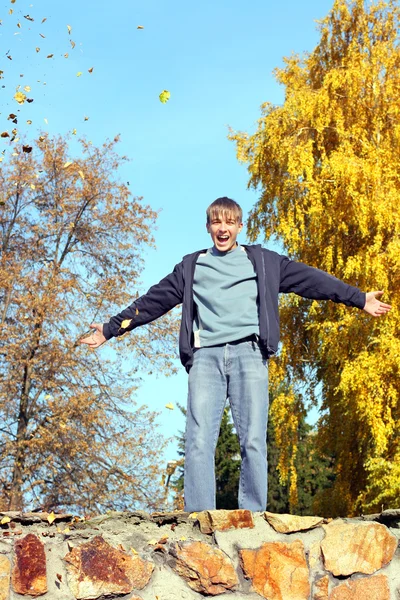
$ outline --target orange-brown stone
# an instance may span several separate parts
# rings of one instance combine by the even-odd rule
[[[149,581],[154,568],[153,564],[140,558],[139,555],[132,555],[122,550],[116,549],[109,545],[101,536],[97,536],[89,542],[72,549],[72,551],[63,558],[68,563],[67,568],[69,576],[69,586],[76,599],[97,598],[103,595],[120,594],[129,594],[134,588],[143,589]]]
[[[15,560],[12,575],[12,585],[15,592],[22,595],[40,596],[47,592],[46,560],[43,543],[33,534],[28,534],[23,538],[15,542]]]
[[[199,522],[201,531],[203,533],[209,534],[217,530],[222,531],[234,528],[238,529],[245,528],[254,528],[254,523],[251,511],[243,509],[236,510],[211,510],[203,511],[197,514],[197,518]]]
[[[324,539],[321,543],[325,567],[336,576],[347,576],[355,573],[372,574],[390,562],[397,548],[397,541],[395,537],[384,525],[377,523],[351,523],[337,520],[324,527],[326,534]]]
[[[219,549],[203,542],[199,541],[193,542],[178,542],[172,545],[170,551],[177,561],[172,567],[179,575],[183,577],[191,588],[196,591],[204,594],[215,595],[223,593],[229,590],[234,590],[239,582],[234,568],[228,556]]]
[[[251,579],[253,588],[257,593],[269,600],[308,600],[310,595],[309,574],[302,541],[296,540],[291,543],[274,542],[263,544],[259,549],[244,549],[240,551],[240,556],[243,570],[246,578]]]
[[[314,582],[313,591],[313,600],[328,600],[329,582],[329,577],[326,575]]]
[[[11,569],[11,565],[9,560],[5,555],[0,555],[0,600],[7,600],[9,597],[10,577]]]
[[[334,588],[328,600],[390,600],[390,591],[387,577],[383,575],[376,575],[376,576],[360,579],[348,581]]]
[[[322,524],[324,520],[322,517],[306,516],[301,516],[286,514],[276,514],[265,511],[264,516],[268,523],[273,527],[275,531],[282,533],[289,533],[312,529]]]

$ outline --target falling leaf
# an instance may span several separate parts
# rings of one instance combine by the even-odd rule
[[[14,4],[16,0],[11,0],[11,3]]]
[[[75,44],[76,45],[74,41],[70,40],[70,45],[71,43],[72,48],[75,48]]]
[[[46,17],[42,19],[41,24],[42,24],[48,19]]]
[[[32,123],[32,120],[28,120],[25,122],[29,125],[33,124]]]
[[[25,94],[21,92],[16,92],[15,96],[14,94],[14,98],[19,104],[23,104],[27,98]]]
[[[47,516],[48,523],[52,524],[56,518],[56,516],[53,511]]]
[[[37,189],[35,188],[37,187],[33,184],[30,184],[30,188],[33,190]]]
[[[31,103],[35,100],[31,98],[27,98],[27,102],[30,103]]]
[[[23,145],[22,150],[23,148],[23,152],[30,153],[32,151],[32,147],[28,145]]]
[[[69,166],[73,164],[73,162],[69,161],[67,162],[63,165],[63,168],[67,168]]]
[[[13,120],[13,122],[17,122],[15,121],[14,120],[18,117],[15,114],[11,113],[10,113],[7,119],[9,120]]]
[[[19,21],[17,24],[18,29],[19,28],[21,28],[21,25]]]
[[[45,36],[44,35],[40,33],[39,35],[43,38],[45,38]]]
[[[9,9],[9,13],[10,15],[13,14],[13,9]]]
[[[10,137],[8,132],[4,131],[6,132],[2,132],[0,136],[0,137],[5,138]]]
[[[1,156],[0,158],[0,162],[2,162],[4,160],[4,156]]]
[[[87,72],[92,73],[94,68],[92,67],[87,70],[89,71]]]
[[[86,115],[84,118],[84,121],[88,121],[89,119],[88,115],[87,117]]]
[[[81,178],[84,179],[85,179],[85,177],[83,171],[79,170],[78,172]]]
[[[29,92],[31,91],[31,87],[27,85],[27,86],[24,87],[24,91]]]
[[[34,19],[28,15],[25,15],[24,18],[32,22],[34,21]]]
[[[7,55],[7,57],[9,60],[13,60],[12,59],[11,55]]]
[[[47,118],[44,118],[44,121],[47,125],[48,123],[48,122]]]
[[[80,77],[82,74],[82,72],[77,72],[77,77]]]
[[[72,134],[75,135],[77,134],[77,130],[75,127],[72,131]]]
[[[69,25],[67,25],[68,33],[69,35],[71,33],[72,27]]]
[[[68,58],[69,54],[67,53],[65,53],[64,56],[66,58]]]
[[[126,329],[131,323],[132,319],[127,319],[123,320],[121,324],[121,328],[122,328]]]
[[[139,25],[138,24],[137,29],[142,30],[144,29],[144,26]]]
[[[11,521],[10,517],[6,516],[4,516],[0,522],[1,525],[8,523]]]
[[[41,50],[40,49],[39,47],[36,47],[36,51],[37,53]]]
[[[55,55],[53,54],[49,54],[49,56],[48,54],[46,58],[51,58]]]
[[[171,403],[169,403],[165,405],[165,408],[167,408],[171,410],[175,409],[174,408],[174,405]]]
[[[168,90],[164,90],[160,93],[159,98],[162,103],[166,103],[169,99],[170,97],[170,93]]]

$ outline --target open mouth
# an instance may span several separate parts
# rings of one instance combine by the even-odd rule
[[[228,241],[229,240],[229,236],[227,235],[218,235],[217,238],[220,243],[224,243]]]

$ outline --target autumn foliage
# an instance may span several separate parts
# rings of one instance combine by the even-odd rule
[[[319,447],[334,460],[335,480],[333,486],[316,499],[315,509],[329,515],[345,515],[400,506],[400,384],[399,371],[400,349],[400,318],[398,309],[400,300],[400,8],[395,1],[366,3],[361,0],[335,0],[332,11],[320,24],[320,41],[314,51],[306,56],[285,58],[285,67],[276,70],[276,77],[286,90],[283,106],[264,105],[256,134],[232,133],[230,138],[236,141],[238,158],[249,164],[250,186],[260,189],[260,198],[251,213],[248,223],[248,234],[254,241],[261,232],[268,239],[278,239],[288,256],[324,270],[365,291],[385,290],[384,300],[393,304],[392,314],[375,321],[361,311],[329,302],[314,302],[290,295],[282,297],[281,310],[283,344],[279,359],[272,364],[272,382],[276,389],[286,375],[292,383],[293,394],[284,394],[274,405],[272,417],[278,433],[277,442],[281,449],[280,469],[284,480],[294,468],[296,423],[301,407],[296,406],[296,389],[308,400],[316,393],[322,397],[322,409],[318,434]],[[296,486],[292,484],[292,506],[296,505]]]
[[[114,344],[115,353],[106,345],[98,354],[76,343],[93,320],[105,320],[130,303],[138,291],[138,278],[143,265],[143,252],[154,243],[152,233],[157,214],[137,198],[133,198],[127,186],[118,179],[118,170],[123,160],[115,151],[117,139],[97,148],[82,139],[79,157],[70,157],[67,140],[43,135],[27,150],[18,145],[9,162],[2,162],[0,178],[0,320],[0,486],[3,508],[15,510],[31,506],[76,508],[90,513],[109,508],[159,508],[162,494],[159,456],[165,443],[156,430],[156,413],[135,405],[133,395],[138,383],[138,369],[149,369],[157,356],[157,370],[172,370],[171,353],[176,341],[174,317],[165,318]],[[129,352],[129,372],[121,367],[121,358]]]

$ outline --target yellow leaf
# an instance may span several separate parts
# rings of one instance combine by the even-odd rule
[[[19,28],[21,28],[21,25],[19,21],[17,24],[18,29]]]
[[[69,35],[71,33],[72,27],[69,25],[67,25],[68,33]]]
[[[71,43],[72,48],[74,48],[76,44],[75,43],[74,41],[70,40],[70,45]]]
[[[72,131],[72,134],[75,135],[77,134],[77,130],[75,127]]]
[[[41,48],[37,47],[35,48],[37,53],[41,50],[39,49]]]
[[[56,518],[56,516],[53,511],[47,516],[48,523],[52,524]]]
[[[186,537],[182,536],[180,539],[180,541],[185,541],[188,539]]]
[[[152,539],[147,542],[149,546],[150,545],[156,545],[158,543],[156,539]]]
[[[65,53],[64,56],[66,58],[68,58],[69,54],[67,53]]]
[[[69,527],[66,527],[62,532],[63,534],[67,534],[70,533],[71,529],[70,531]]]
[[[169,99],[170,97],[170,93],[168,90],[164,90],[160,93],[159,98],[162,103],[166,103]]]
[[[35,189],[35,185],[34,184],[30,184],[30,187],[33,191]]]
[[[86,116],[84,117],[84,121],[86,121],[90,119],[88,118],[90,117]]]
[[[25,101],[27,97],[26,95],[19,91],[14,95],[14,99],[20,104],[23,104]]]
[[[131,553],[136,554],[137,556],[138,553],[135,549],[131,547],[130,549]]]
[[[63,166],[63,168],[66,168],[73,164],[73,162],[71,161],[67,161]]]
[[[198,514],[197,512],[194,512],[190,514],[189,517],[189,518],[196,519]]]
[[[0,522],[1,525],[8,523],[11,521],[10,517],[6,516],[4,516]]]
[[[171,410],[175,409],[174,408],[174,405],[171,403],[169,403],[165,405],[165,407]]]
[[[26,121],[28,125],[31,125],[32,124],[32,120],[28,120]]]
[[[13,14],[13,9],[9,9],[9,13],[10,15]]]
[[[121,328],[122,328],[126,329],[131,323],[132,319],[127,319],[123,320],[121,324]]]
[[[83,171],[79,170],[78,172],[81,178],[84,179],[85,179],[85,177]]]
[[[82,72],[77,72],[77,75],[75,76],[80,77],[82,74]]]
[[[142,30],[144,29],[144,27],[140,25],[139,26],[138,24],[137,29]]]
[[[66,428],[66,424],[62,422],[60,422],[59,426],[61,429],[65,429]]]

